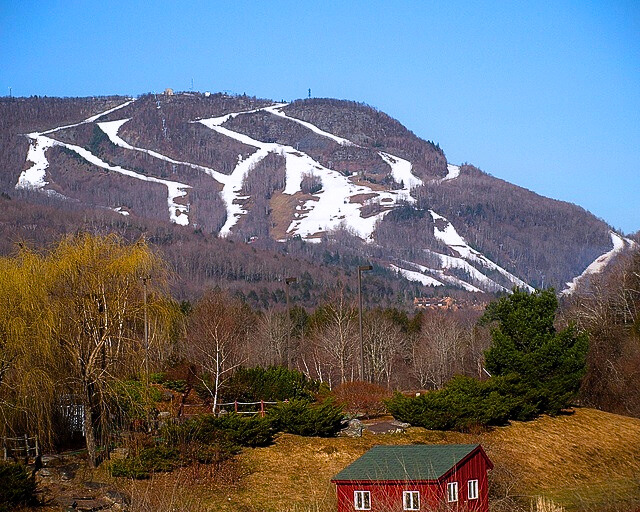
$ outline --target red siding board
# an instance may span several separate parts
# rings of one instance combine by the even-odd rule
[[[371,512],[403,512],[403,491],[419,490],[420,494],[420,511],[442,510],[443,504],[445,509],[463,512],[488,512],[488,485],[487,472],[493,466],[481,448],[471,453],[468,457],[437,481],[335,481],[337,488],[337,512],[355,512],[354,491],[369,491],[371,495]],[[447,484],[451,482],[458,482],[458,503],[447,503]],[[478,499],[468,499],[468,480],[478,479]]]

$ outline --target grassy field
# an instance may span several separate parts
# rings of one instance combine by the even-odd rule
[[[138,510],[171,510],[199,511],[210,510],[251,512],[324,512],[335,511],[335,491],[330,478],[375,444],[440,443],[482,443],[495,465],[494,471],[490,473],[491,489],[491,507],[492,511],[531,510],[530,505],[539,495],[548,498],[567,511],[635,511],[640,509],[640,420],[587,409],[575,409],[572,413],[556,417],[544,417],[532,422],[514,423],[509,426],[472,434],[428,431],[414,427],[402,434],[375,435],[368,433],[357,439],[344,438],[326,439],[282,435],[271,447],[246,450],[235,464],[222,474],[208,475],[206,467],[184,469],[179,472],[157,477],[150,481],[133,483],[138,500]]]

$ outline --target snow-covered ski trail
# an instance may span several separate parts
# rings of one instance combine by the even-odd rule
[[[636,242],[626,237],[622,237],[614,231],[610,231],[610,235],[613,246],[611,250],[603,254],[594,260],[580,275],[575,277],[572,281],[566,283],[566,288],[560,293],[563,295],[571,294],[575,292],[580,282],[588,276],[602,272],[603,270],[614,258],[618,254],[628,246],[634,249],[637,245]]]

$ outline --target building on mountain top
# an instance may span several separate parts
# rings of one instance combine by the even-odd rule
[[[487,472],[494,467],[480,444],[464,445],[421,445],[375,446],[339,473],[332,479],[337,491],[338,512],[366,511],[379,512],[391,510],[418,511],[455,509],[457,511],[488,512],[488,487]]]

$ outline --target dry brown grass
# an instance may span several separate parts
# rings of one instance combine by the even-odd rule
[[[583,511],[632,511],[640,507],[640,420],[587,409],[576,409],[573,414],[556,417],[543,417],[533,422],[519,423],[489,431],[470,434],[429,431],[413,427],[403,434],[377,435],[369,433],[358,439],[343,438],[323,439],[283,435],[270,447],[245,450],[228,472],[207,475],[204,467],[194,473],[183,470],[177,474],[161,475],[148,482],[135,483],[136,492],[145,498],[136,512],[146,512],[155,498],[164,497],[162,502],[184,512],[219,511],[266,512],[335,512],[335,489],[329,479],[375,444],[446,443],[482,443],[496,467],[492,474],[492,511],[564,510],[568,512]],[[156,501],[157,510],[171,510]]]

